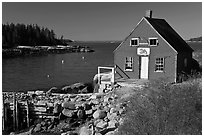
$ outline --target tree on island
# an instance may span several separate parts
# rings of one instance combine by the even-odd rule
[[[63,41],[63,35],[60,40],[56,38],[56,35],[53,30],[49,30],[48,28],[40,27],[36,24],[31,24],[27,25],[23,24],[12,24],[14,23],[8,24],[8,23],[6,24],[2,24],[2,48],[14,48],[20,45],[35,46],[44,45],[48,46],[63,45],[67,45],[67,44],[64,39]]]

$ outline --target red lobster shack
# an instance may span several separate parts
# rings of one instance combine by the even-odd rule
[[[134,79],[147,79],[151,80],[153,79],[164,78],[171,82],[176,82],[180,73],[186,72],[190,72],[191,68],[192,54],[193,50],[191,48],[179,35],[164,19],[152,18],[152,11],[148,10],[145,17],[142,18],[130,34],[124,40],[114,51],[114,63],[116,71],[116,77],[121,76],[119,77]]]

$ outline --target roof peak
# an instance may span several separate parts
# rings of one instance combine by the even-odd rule
[[[166,20],[163,18],[151,18],[144,16],[144,18],[152,20]]]

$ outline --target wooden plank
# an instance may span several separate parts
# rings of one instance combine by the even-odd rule
[[[4,93],[2,99],[3,99],[2,106],[3,111],[2,109],[3,113],[2,114],[2,121],[3,119],[2,124],[2,129],[4,132],[5,128],[5,107],[4,102],[5,104],[4,99]]]
[[[27,99],[26,104],[27,104],[26,107],[26,113],[27,123],[27,127],[30,127],[30,123],[29,114],[29,103]]]
[[[15,108],[16,112],[16,129],[18,132],[19,128],[19,114],[18,101],[16,99],[16,110]]]
[[[14,105],[13,110],[13,129],[15,132],[16,128],[16,95],[14,91],[13,94],[13,107]]]
[[[39,115],[35,117],[38,118],[43,118],[52,119],[56,117],[54,116],[47,116]]]
[[[35,107],[31,110],[34,111],[47,112],[47,108],[45,107]]]

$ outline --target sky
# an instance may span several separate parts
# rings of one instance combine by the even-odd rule
[[[135,28],[137,24],[145,14],[145,11],[151,9],[153,12],[153,17],[158,18],[164,18],[178,33],[183,39],[187,40],[191,38],[198,37],[202,35],[202,2],[169,2],[171,3],[163,2],[105,2],[38,2],[2,2],[2,24],[10,23],[37,24],[42,27],[46,27],[49,29],[53,29],[55,33],[59,39],[62,35],[65,38],[75,40],[86,41],[123,40]]]

